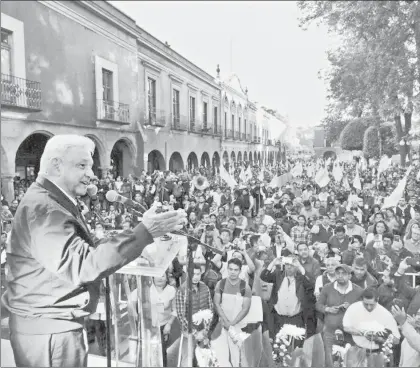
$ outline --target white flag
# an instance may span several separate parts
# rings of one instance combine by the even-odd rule
[[[351,189],[350,188],[350,185],[348,181],[347,175],[345,175],[343,181],[343,187],[347,190]]]
[[[246,182],[246,176],[245,172],[244,167],[241,167],[241,169],[240,173],[239,178],[242,182]]]
[[[321,167],[317,173],[315,177],[315,181],[321,188],[327,186],[330,181],[328,171],[325,167]]]
[[[356,189],[360,190],[362,189],[361,182],[359,174],[359,170],[357,164],[356,167],[356,175],[353,181],[353,187]]]
[[[229,187],[234,188],[238,185],[237,184],[235,180],[231,177],[224,167],[224,165],[220,165],[220,177],[227,183]]]
[[[251,167],[250,164],[245,172],[245,182],[246,182],[252,179],[252,174]]]
[[[400,181],[397,186],[391,194],[386,198],[385,199],[382,208],[383,209],[397,206],[400,199],[403,197],[408,177],[412,169],[411,165],[407,171],[405,175]]]
[[[378,179],[380,175],[380,174],[385,171],[390,167],[391,163],[391,159],[387,156],[386,155],[381,158],[378,168]]]
[[[298,162],[293,168],[291,172],[294,177],[302,176],[303,170],[302,163],[300,162]]]
[[[334,163],[333,172],[333,176],[336,182],[338,183],[342,180],[343,176],[343,172],[338,162],[336,162]]]

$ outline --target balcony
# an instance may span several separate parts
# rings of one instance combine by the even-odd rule
[[[267,145],[270,146],[274,145],[272,144],[272,140],[270,139],[267,140]]]
[[[189,131],[189,132],[198,133],[200,129],[199,128],[198,122],[195,118],[191,118],[190,116]]]
[[[234,139],[234,131],[231,129],[227,129],[227,135],[225,137],[228,139]]]
[[[11,75],[1,74],[1,105],[15,107],[32,111],[42,111],[42,99],[41,86],[40,82],[32,81],[16,77]]]
[[[97,119],[99,120],[110,121],[129,124],[130,120],[129,105],[121,103],[115,101],[105,100],[97,100]]]
[[[221,125],[215,124],[213,127],[213,132],[215,136],[219,136],[219,138],[222,134],[222,129]]]
[[[166,126],[166,121],[165,110],[158,110],[154,108],[149,108],[146,115],[145,122],[145,126],[149,126],[164,127]]]
[[[246,134],[246,140],[247,142],[251,142],[251,134],[247,133],[249,134]]]
[[[245,133],[241,133],[240,139],[241,141],[245,141],[246,139],[246,134]]]
[[[188,117],[184,116],[171,114],[171,129],[181,131],[188,131],[188,127],[187,120],[188,122]]]
[[[234,133],[234,139],[236,140],[240,140],[240,132],[236,131]]]

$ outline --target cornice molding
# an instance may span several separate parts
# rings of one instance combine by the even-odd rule
[[[194,91],[198,91],[198,87],[197,87],[190,83],[187,83],[187,85],[190,89]]]
[[[200,91],[203,96],[205,96],[209,97],[210,94],[208,94],[210,93],[204,90],[202,90]]]
[[[211,96],[212,100],[219,102],[220,102],[220,98],[213,95]]]
[[[160,68],[156,65],[145,60],[141,60],[142,65],[147,68],[152,70],[158,73],[161,73],[162,69]]]
[[[179,84],[185,83],[183,82],[185,81],[181,78],[175,75],[176,74],[169,73],[169,78],[173,81]]]
[[[82,15],[81,15],[62,3],[55,1],[45,1],[39,0],[38,2],[43,5],[47,7],[85,27],[92,31],[102,35],[109,40],[123,48],[132,52],[137,52],[137,48],[136,45],[133,45],[118,37],[107,30],[103,27]]]

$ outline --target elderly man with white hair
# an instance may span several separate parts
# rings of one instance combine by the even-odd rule
[[[77,198],[86,194],[92,175],[94,144],[89,138],[76,135],[59,135],[51,138],[47,143],[41,158],[39,176],[27,191],[16,212],[7,253],[9,270],[7,290],[3,297],[3,303],[10,313],[10,340],[17,367],[78,367],[87,366],[87,346],[83,324],[84,318],[95,312],[98,302],[101,280],[140,256],[144,248],[156,238],[174,230],[181,229],[186,214],[174,211],[156,215],[154,208],[144,213],[143,222],[131,230],[125,230],[114,237],[94,243],[78,206]]]

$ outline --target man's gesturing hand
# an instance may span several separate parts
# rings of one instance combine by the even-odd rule
[[[143,223],[146,228],[153,238],[157,238],[166,234],[172,231],[181,230],[185,221],[186,217],[185,211],[170,211],[162,213],[156,214],[156,203],[153,207],[143,214]]]

